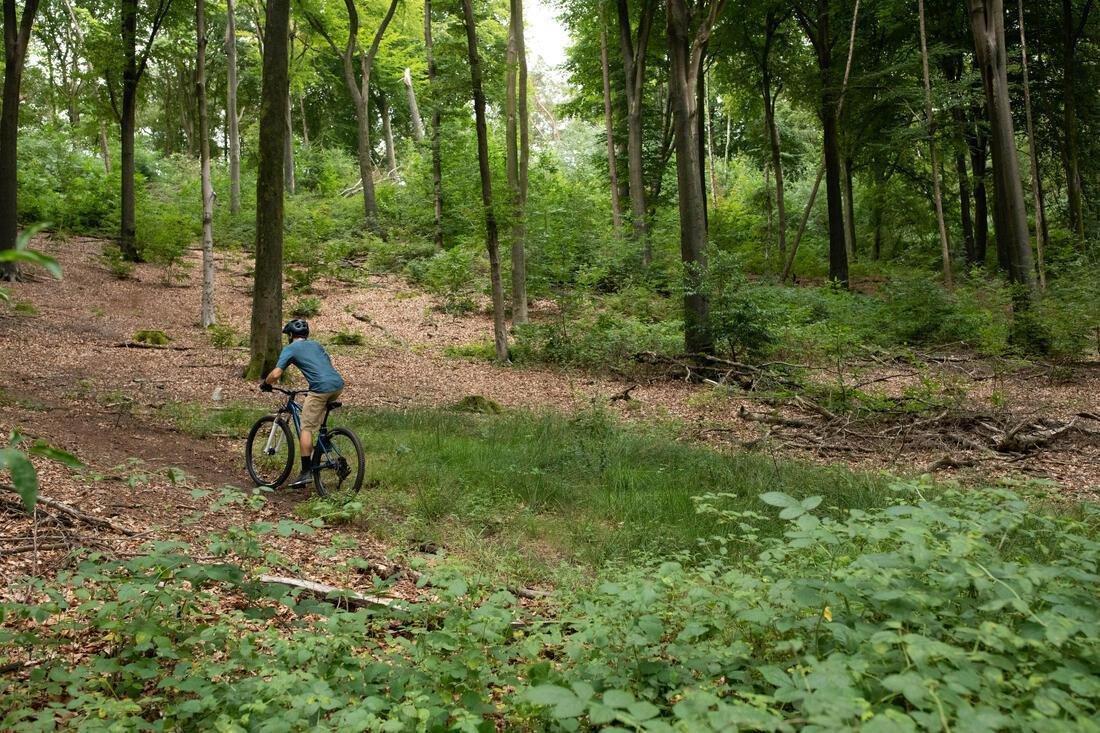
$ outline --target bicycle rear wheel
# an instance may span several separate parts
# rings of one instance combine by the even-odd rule
[[[247,472],[257,486],[268,486],[277,487],[287,480],[292,470],[295,453],[295,442],[286,420],[269,414],[257,421],[251,429],[247,438],[245,454]]]
[[[315,453],[314,482],[319,495],[328,496],[343,491],[358,492],[362,485],[365,471],[365,455],[359,439],[351,430],[341,427],[328,432],[323,441],[319,441]]]

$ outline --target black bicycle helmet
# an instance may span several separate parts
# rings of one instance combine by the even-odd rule
[[[295,319],[288,322],[281,331],[292,340],[298,338],[308,338],[310,331],[308,322],[302,319]]]

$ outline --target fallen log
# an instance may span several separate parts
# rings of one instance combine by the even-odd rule
[[[739,407],[738,415],[741,419],[773,425],[796,428],[807,429],[812,429],[816,427],[814,424],[807,421],[784,417],[777,414],[771,414],[751,413],[743,405]]]
[[[293,590],[301,591],[311,596],[330,603],[339,607],[358,608],[383,608],[399,610],[404,610],[404,604],[398,599],[363,594],[356,591],[298,578],[268,575],[261,575],[258,580],[262,583],[287,587]]]
[[[126,536],[137,536],[138,532],[108,520],[88,514],[60,501],[39,494],[35,503],[49,507],[71,518],[102,529],[107,529]],[[18,493],[12,485],[0,484],[0,488],[14,493]]]

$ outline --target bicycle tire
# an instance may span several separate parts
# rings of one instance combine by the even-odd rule
[[[245,454],[246,469],[250,477],[257,486],[269,486],[276,487],[281,485],[288,479],[293,468],[295,456],[295,441],[286,420],[272,415],[268,415],[259,419],[252,427],[247,438]],[[281,430],[287,453],[285,464],[279,472],[272,477],[268,471],[261,472],[256,465],[254,451],[255,440],[259,436],[262,444],[266,442],[271,423],[277,422]]]
[[[331,480],[339,475],[330,477],[330,471],[319,468],[321,462],[315,459],[314,482],[317,492],[321,496],[328,496],[339,491],[348,490],[352,493],[358,492],[363,484],[365,468],[365,455],[361,442],[355,433],[348,428],[340,427],[327,432],[330,443],[334,438],[343,437],[348,439],[355,450],[354,467],[349,465],[348,468],[355,471],[354,478],[350,485],[344,487],[343,483],[351,475],[339,477],[339,481],[335,483]],[[351,462],[351,456],[340,456],[343,460]],[[318,458],[323,458],[327,455],[322,453]]]

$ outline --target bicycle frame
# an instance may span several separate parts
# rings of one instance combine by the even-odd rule
[[[286,413],[290,414],[296,438],[301,439],[301,417],[302,407],[295,400],[298,395],[307,393],[309,391],[291,391],[278,389],[287,395],[287,404],[276,413],[277,417]],[[315,438],[313,453],[315,461],[321,455],[326,455],[333,451],[327,440],[327,420],[328,416],[327,412]],[[265,455],[273,455],[278,450],[282,432],[279,428],[279,421],[275,420],[272,425],[264,450]]]

